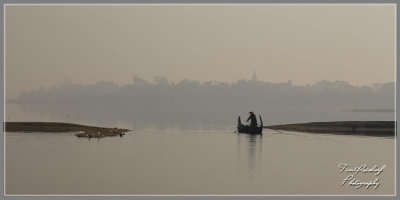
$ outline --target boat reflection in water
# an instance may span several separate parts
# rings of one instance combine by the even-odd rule
[[[247,168],[249,181],[254,180],[256,176],[258,170],[261,168],[262,154],[263,149],[262,148],[262,141],[263,135],[261,134],[242,134],[238,133],[238,140],[237,146],[238,146],[237,150],[238,160],[245,158],[242,162],[239,161],[239,163],[244,163],[242,164],[246,163],[244,167]]]

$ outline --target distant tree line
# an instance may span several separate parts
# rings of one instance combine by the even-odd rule
[[[273,83],[254,80],[241,80],[231,83],[211,81],[207,82],[201,82],[184,79],[176,83],[168,81],[165,77],[155,77],[153,82],[149,82],[145,80],[135,76],[132,84],[120,85],[110,82],[100,81],[95,84],[89,85],[74,84],[70,85],[54,87],[47,89],[41,88],[21,93],[17,99],[17,103],[31,104],[94,105],[98,104],[103,105],[122,105],[143,107],[158,107],[169,106],[176,107],[213,108],[218,109],[223,108],[248,107],[277,106],[310,106],[317,105],[354,107],[355,108],[363,107],[380,108],[394,108],[395,82],[379,83],[368,86],[357,87],[343,81],[329,81],[323,80],[311,85],[302,86],[292,85],[290,81],[282,83]]]

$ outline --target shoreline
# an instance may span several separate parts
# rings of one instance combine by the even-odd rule
[[[281,130],[292,131],[313,133],[328,134],[353,135],[375,136],[380,137],[395,137],[395,129],[396,125],[395,121],[334,121],[332,122],[315,122],[292,124],[275,125],[267,126],[263,126],[266,128],[276,130]]]
[[[288,124],[265,126],[263,128],[275,130],[281,130],[302,132],[324,134],[353,135],[358,135],[382,137],[394,137],[396,124],[395,121],[335,121],[331,122],[312,122],[306,123]],[[74,134],[78,137],[98,138],[114,136],[121,136],[121,137],[131,130],[118,128],[117,127],[111,128],[91,126],[70,123],[54,122],[4,122],[5,131],[12,132],[22,132],[26,131],[33,132],[74,132],[79,131],[84,132]]]
[[[126,129],[121,129],[116,127],[114,128],[109,128],[83,125],[70,123],[52,122],[4,122],[5,131],[12,132],[21,132],[25,131],[38,132],[70,132],[83,131],[83,133],[78,133],[74,134],[78,137],[97,138],[116,136],[122,137],[127,132],[132,130]]]

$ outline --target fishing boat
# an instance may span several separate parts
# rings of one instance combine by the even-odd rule
[[[260,126],[254,127],[249,126],[251,125],[246,125],[242,124],[240,116],[239,115],[238,120],[237,130],[239,133],[256,134],[262,134],[263,126],[263,122],[261,116],[259,116],[260,120]]]

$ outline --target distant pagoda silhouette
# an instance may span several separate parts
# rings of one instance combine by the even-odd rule
[[[257,77],[254,71],[252,77],[251,81],[256,82],[258,81]]]

